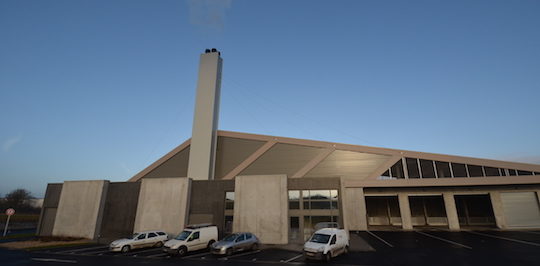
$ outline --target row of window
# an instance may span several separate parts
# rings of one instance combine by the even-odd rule
[[[506,176],[539,175],[540,173],[536,172],[512,169],[499,168],[467,164],[438,161],[414,158],[402,158],[384,173],[382,174],[381,179],[423,178],[441,178],[464,177]]]
[[[288,190],[289,204],[289,209],[338,209],[338,190]]]

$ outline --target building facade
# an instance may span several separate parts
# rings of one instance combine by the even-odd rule
[[[471,228],[526,229],[540,227],[540,165],[529,164],[336,143],[234,132],[217,131],[217,115],[200,118],[195,114],[193,135],[197,138],[196,146],[191,145],[193,138],[186,141],[130,179],[126,182],[111,182],[104,180],[82,181],[67,181],[62,184],[48,184],[38,231],[40,235],[74,236],[107,241],[136,231],[158,229],[173,234],[179,233],[187,224],[212,223],[218,226],[220,235],[235,231],[249,231],[255,233],[263,243],[279,244],[304,241],[318,226],[336,225],[351,230],[366,230],[376,228],[403,230],[426,227],[435,227],[456,230]],[[219,52],[211,50],[201,56],[196,112],[217,114],[222,63]],[[199,101],[199,94],[207,98]],[[215,82],[202,82],[209,79]]]

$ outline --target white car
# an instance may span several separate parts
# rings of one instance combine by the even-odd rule
[[[207,224],[201,224],[199,225],[191,225],[187,227],[176,237],[166,242],[162,250],[170,254],[182,256],[188,252],[203,249],[209,248],[218,238],[218,230],[215,225]]]
[[[133,249],[149,247],[162,247],[164,243],[168,240],[168,236],[165,232],[161,231],[146,231],[142,232],[134,233],[131,238],[125,238],[116,240],[112,242],[109,246],[109,250],[116,252],[120,251],[124,253],[129,251]]]
[[[349,244],[349,239],[348,232],[342,229],[334,228],[322,228],[324,229],[317,230],[304,245],[303,251],[306,259],[317,259],[329,261],[333,257],[335,257],[341,254],[348,252]]]

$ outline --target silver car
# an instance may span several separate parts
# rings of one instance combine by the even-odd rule
[[[223,239],[218,242],[211,244],[211,252],[214,254],[223,255],[227,255],[227,256],[231,255],[236,252],[240,251],[251,250],[257,250],[259,246],[260,242],[256,236],[251,233],[245,232],[238,233],[234,233],[227,236]]]

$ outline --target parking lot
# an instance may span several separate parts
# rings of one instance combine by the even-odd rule
[[[373,251],[353,251],[333,259],[330,264],[335,265],[480,265],[488,264],[501,265],[540,265],[540,231],[474,231],[452,232],[441,230],[424,230],[407,232],[373,231],[351,232],[352,238],[362,238]],[[320,264],[321,262],[306,262],[300,250],[284,249],[277,246],[267,246],[255,251],[234,254],[230,256],[215,256],[206,251],[191,253],[183,257],[170,256],[158,248],[134,250],[125,254],[109,252],[106,245],[93,245],[89,246],[50,249],[31,253],[34,259],[41,255],[61,259],[66,256],[73,258],[95,257],[108,258],[130,257],[139,260],[151,261],[152,264],[167,264],[171,262],[184,262],[191,265],[198,264],[290,264],[294,265],[313,264]]]

